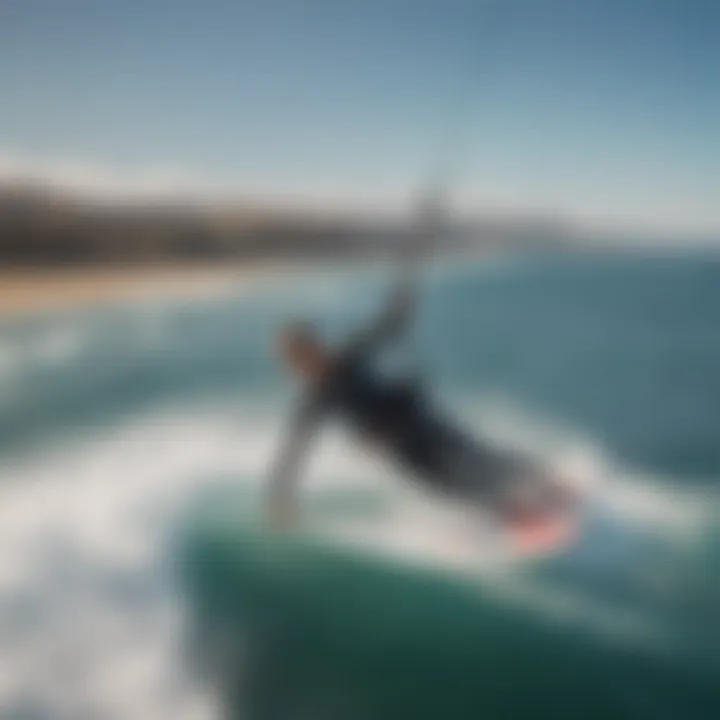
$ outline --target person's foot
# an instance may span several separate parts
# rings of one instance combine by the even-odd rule
[[[515,486],[507,497],[503,517],[514,543],[523,549],[540,550],[548,550],[568,542],[574,534],[577,527],[576,514],[574,510],[575,496],[570,490],[552,481],[547,481],[540,478]]]

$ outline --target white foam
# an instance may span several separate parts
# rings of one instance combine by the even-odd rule
[[[0,714],[9,714],[32,698],[33,708],[50,707],[54,718],[78,717],[83,713],[116,718],[162,717],[208,717],[213,702],[187,679],[178,660],[178,608],[170,578],[162,568],[161,552],[174,518],[197,484],[225,463],[236,440],[236,429],[225,420],[218,424],[212,416],[183,422],[174,413],[146,418],[146,422],[108,431],[97,440],[62,448],[32,462],[2,468],[4,484],[0,488],[0,538],[4,550],[0,586],[0,678]],[[23,604],[34,616],[23,623],[16,616]]]
[[[178,658],[179,606],[161,554],[174,523],[199,490],[224,478],[240,487],[259,488],[282,429],[277,416],[217,406],[195,407],[148,414],[22,462],[0,466],[0,545],[3,549],[0,577],[0,714],[7,713],[28,694],[58,710],[54,717],[78,717],[81,710],[118,718],[163,717],[204,717],[213,710],[210,698],[187,678]],[[378,494],[383,511],[316,518],[312,531],[333,541],[395,556],[399,561],[438,566],[468,578],[479,577],[505,601],[523,603],[529,611],[580,624],[589,631],[635,642],[665,642],[663,631],[650,620],[589,600],[585,595],[537,582],[523,573],[523,559],[507,551],[473,518],[414,489],[381,463],[350,447],[343,438],[329,434],[312,461],[303,493],[311,495],[344,488],[362,488]],[[567,447],[556,446],[550,459],[580,466],[593,475],[610,474],[593,480],[593,505],[607,511],[615,521],[612,532],[605,525],[578,559],[591,567],[599,548],[606,562],[627,562],[627,530],[655,531],[670,539],[683,540],[717,509],[717,504],[613,469],[613,464],[590,443],[566,435]],[[15,617],[22,602],[33,612],[29,621]],[[618,541],[618,557],[607,560],[613,537]],[[76,674],[58,685],[59,673],[72,671]]]

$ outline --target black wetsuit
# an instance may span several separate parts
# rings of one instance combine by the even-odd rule
[[[515,459],[466,435],[444,417],[429,401],[417,383],[399,378],[387,378],[373,368],[372,356],[386,333],[376,331],[349,345],[335,357],[332,369],[320,383],[310,389],[296,412],[290,435],[275,475],[279,482],[297,472],[301,454],[320,421],[328,417],[335,417],[376,448],[433,489],[452,495],[476,499],[487,505],[493,505],[502,480],[516,470]],[[380,324],[379,328],[386,330],[388,326]]]

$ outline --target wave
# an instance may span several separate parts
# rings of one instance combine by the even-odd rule
[[[149,693],[158,691],[149,678],[129,680],[146,657],[154,657],[172,705],[184,694],[189,706],[207,705],[212,700],[184,678],[177,660],[177,590],[172,570],[157,553],[183,525],[200,529],[182,548],[186,558],[209,552],[216,538],[247,559],[225,569],[224,584],[247,563],[264,567],[266,550],[274,545],[257,528],[262,479],[282,428],[277,406],[265,403],[239,407],[234,398],[221,403],[178,403],[44,451],[42,455],[4,463],[0,505],[0,540],[13,562],[3,563],[0,614],[5,619],[0,669],[8,687],[1,707],[13,707],[30,680],[37,698],[60,704],[54,673],[69,653],[82,682],[65,682],[63,704],[119,702],[114,683],[137,688],[127,696],[151,704]],[[691,591],[688,557],[701,564],[705,527],[716,508],[685,491],[619,473],[594,484],[593,506],[603,509],[603,523],[596,524],[576,550],[546,563],[529,563],[497,548],[489,534],[396,477],[389,467],[350,448],[345,439],[329,433],[320,446],[303,493],[307,527],[298,537],[296,551],[286,545],[289,567],[242,581],[259,584],[250,592],[262,592],[266,582],[285,584],[327,552],[337,559],[327,567],[317,560],[320,587],[329,586],[347,558],[366,557],[361,582],[389,582],[385,574],[432,571],[430,585],[461,582],[477,587],[481,604],[503,614],[521,612],[527,623],[552,624],[595,637],[601,644],[642,649],[650,659],[682,644],[675,656],[710,654],[712,633],[698,646],[696,629],[683,627],[680,636],[667,613],[668,599]],[[586,441],[576,445],[574,435],[555,457],[566,460],[580,456],[598,472],[598,455],[607,471],[608,458]],[[70,620],[81,607],[85,625],[94,629],[90,643]],[[15,614],[23,602],[34,608],[32,620],[19,627]],[[210,592],[200,568],[188,598]],[[433,609],[423,622],[444,625],[448,610]],[[637,578],[640,567],[644,583],[628,596],[626,575]],[[396,588],[409,612],[414,584]],[[117,658],[112,671],[96,668],[98,655]],[[515,442],[520,444],[532,422],[518,423]],[[244,627],[254,618],[240,613],[233,620]],[[20,656],[27,670],[22,679],[16,673]],[[58,652],[55,660],[46,660],[51,646]],[[371,624],[372,610],[361,622]]]
[[[4,452],[0,459],[0,541],[5,551],[0,573],[0,714],[149,716],[200,717],[217,712],[213,694],[195,682],[195,667],[185,667],[180,637],[185,605],[197,613],[190,655],[222,689],[233,710],[252,708],[248,717],[268,717],[284,696],[297,717],[514,716],[552,707],[554,716],[713,717],[719,705],[715,683],[720,657],[717,497],[709,482],[638,471],[617,460],[590,432],[570,427],[475,386],[440,388],[447,401],[469,427],[548,465],[582,487],[587,499],[583,533],[576,544],[552,558],[529,560],[508,550],[478,519],[415,488],[377,458],[368,457],[332,431],[323,435],[302,492],[304,526],[288,539],[269,537],[260,524],[262,482],[283,427],[286,391],[269,356],[271,334],[291,304],[299,311],[317,312],[330,332],[367,308],[359,290],[318,284],[309,293],[288,287],[263,297],[226,295],[185,306],[173,303],[70,317],[30,331],[4,332],[0,371],[14,390],[0,410],[3,427],[34,438],[24,453]],[[199,654],[203,636],[221,657],[219,664]],[[65,432],[62,442],[49,442],[56,432]],[[492,278],[507,271],[488,266]],[[322,313],[331,298],[334,314]]]

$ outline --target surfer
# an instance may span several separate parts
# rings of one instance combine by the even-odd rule
[[[516,455],[502,451],[462,431],[437,408],[418,381],[405,377],[389,377],[377,370],[374,360],[384,347],[402,337],[406,331],[417,303],[417,294],[411,271],[406,268],[405,275],[379,317],[337,349],[329,349],[321,340],[312,326],[305,323],[293,323],[280,332],[279,349],[286,366],[304,384],[305,392],[291,422],[290,430],[271,474],[269,489],[269,518],[274,527],[287,527],[293,520],[295,512],[295,487],[304,455],[321,421],[332,416],[339,418],[376,450],[393,459],[405,472],[430,488],[452,497],[479,505],[503,523],[529,530],[538,527],[549,514],[557,513],[569,498],[563,486],[540,478],[539,471]]]

